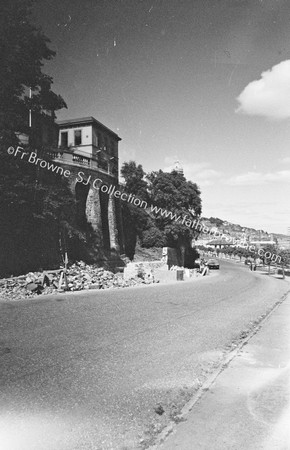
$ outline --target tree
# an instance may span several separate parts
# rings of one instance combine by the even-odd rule
[[[191,249],[191,241],[198,234],[194,227],[194,221],[200,217],[201,211],[201,203],[200,192],[196,184],[190,181],[187,181],[183,175],[175,171],[167,173],[160,170],[157,172],[153,172],[147,176],[149,183],[149,190],[151,203],[160,208],[165,209],[170,213],[166,216],[158,213],[154,215],[156,225],[163,234],[165,239],[166,245],[177,248],[180,251],[181,261],[184,261],[186,250]],[[181,222],[185,217],[184,223]]]
[[[60,236],[65,237],[67,250],[70,250],[70,257],[74,258],[85,252],[86,235],[78,230],[75,220],[75,200],[69,189],[65,179],[18,158],[7,154],[7,147],[18,145],[18,132],[29,134],[29,145],[24,151],[37,151],[38,155],[48,161],[49,157],[42,148],[34,149],[35,137],[39,131],[37,125],[43,120],[53,125],[55,117],[55,111],[66,106],[64,100],[51,90],[52,79],[42,71],[44,61],[51,59],[55,54],[48,46],[49,41],[40,30],[29,23],[29,18],[33,2],[29,0],[10,0],[1,4],[0,29],[0,54],[1,58],[0,73],[0,226],[1,245],[0,258],[1,275],[22,273],[26,270],[34,270],[40,267],[50,267],[59,263],[61,257],[59,241]],[[32,110],[33,126],[30,130],[28,125],[29,110]],[[31,87],[33,94],[30,99],[29,92]]]
[[[280,250],[278,253],[281,258],[281,261],[282,265],[289,266],[290,266],[290,250],[288,249],[282,249],[284,250]]]
[[[267,264],[270,266],[271,264],[273,255],[277,254],[278,252],[278,250],[276,246],[274,245],[268,245],[264,247],[263,248],[263,252],[261,256],[260,257],[265,265]],[[270,256],[265,256],[268,254]]]
[[[49,39],[43,34],[41,30],[29,23],[29,18],[33,4],[33,0],[10,0],[1,4],[0,33],[0,61],[0,141],[3,146],[17,143],[16,132],[31,134],[28,119],[30,110],[35,114],[41,116],[47,120],[55,120],[54,111],[66,107],[65,101],[51,90],[52,78],[42,72],[43,61],[52,59],[56,54],[48,47]],[[30,99],[29,88],[33,93]]]
[[[162,233],[155,225],[152,220],[149,226],[149,227],[143,230],[142,229],[141,242],[142,247],[148,248],[155,247],[162,247],[165,245],[165,241],[164,237]]]
[[[125,242],[127,242],[127,248],[126,252],[129,257],[133,258],[136,242],[138,237],[142,246],[146,247],[159,246],[168,246],[177,248],[180,253],[180,258],[183,265],[186,257],[187,262],[197,254],[192,252],[191,245],[191,241],[199,233],[192,227],[187,227],[189,222],[193,223],[201,215],[201,205],[200,192],[196,184],[186,180],[183,175],[175,171],[171,173],[157,172],[152,172],[145,177],[145,173],[142,167],[131,160],[129,163],[124,163],[121,173],[125,180],[125,190],[129,193],[133,194],[141,200],[147,201],[148,207],[146,210],[135,206],[129,203],[122,204],[123,215],[125,226]],[[166,217],[153,213],[150,204],[158,208],[166,209],[170,214]],[[182,219],[184,217],[186,220],[182,223],[174,219],[174,214]]]
[[[234,252],[234,254],[240,258],[240,262],[241,260],[242,256],[243,257],[247,258],[249,254],[249,252],[245,249],[241,247],[235,247]]]
[[[153,220],[145,209],[141,208],[130,203],[122,203],[122,212],[124,224],[125,250],[126,255],[131,259],[133,259],[138,238],[142,247],[162,247],[164,244],[164,239],[162,234],[155,224]],[[145,180],[145,173],[141,164],[137,165],[135,161],[131,161],[124,163],[121,169],[121,173],[125,181],[125,191],[148,204],[149,200],[148,188],[148,184]]]
[[[133,194],[141,200],[148,201],[148,188],[147,183],[144,179],[146,175],[141,164],[137,165],[136,162],[132,160],[124,163],[121,169],[121,174],[125,181],[125,190],[129,193]]]

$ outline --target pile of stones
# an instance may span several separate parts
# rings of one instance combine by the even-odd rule
[[[52,294],[65,291],[77,291],[89,289],[103,289],[122,288],[144,284],[149,284],[154,283],[154,277],[148,278],[141,275],[133,277],[125,280],[122,273],[113,274],[113,272],[80,261],[70,266],[66,271],[66,278],[62,275],[63,269],[51,271],[37,272],[30,272],[25,275],[7,278],[0,280],[0,299],[11,300],[18,300],[35,297],[41,294]],[[60,278],[62,281],[60,284]]]

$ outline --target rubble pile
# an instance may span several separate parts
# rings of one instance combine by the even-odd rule
[[[150,284],[154,282],[154,278],[141,274],[125,280],[122,273],[115,274],[112,272],[81,261],[71,265],[66,271],[66,282],[63,273],[63,269],[51,271],[37,272],[29,272],[28,274],[15,277],[7,278],[0,280],[0,299],[17,300],[35,297],[40,294],[52,294],[65,291],[77,291],[89,289],[99,289],[122,288],[144,284]]]

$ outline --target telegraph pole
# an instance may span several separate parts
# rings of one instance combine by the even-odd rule
[[[33,127],[32,126],[32,112],[30,108],[29,110],[29,128]],[[29,91],[29,97],[31,100],[32,96],[32,91],[30,86]]]

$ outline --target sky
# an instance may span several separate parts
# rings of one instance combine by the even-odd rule
[[[119,145],[120,164],[133,159],[147,172],[162,169],[170,172],[176,160],[180,161],[187,179],[197,183],[201,191],[204,217],[218,217],[231,222],[267,231],[286,234],[290,221],[290,2],[282,0],[37,0],[33,13],[34,20],[51,40],[50,47],[56,51],[56,57],[44,65],[44,71],[54,77],[53,89],[65,99],[69,108],[57,112],[58,119],[93,116],[123,138]]]

